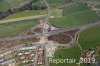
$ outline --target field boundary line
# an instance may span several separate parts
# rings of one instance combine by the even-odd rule
[[[5,23],[7,23],[17,21],[25,20],[38,18],[46,17],[48,15],[36,15],[38,16],[33,16],[23,17],[19,18],[21,17],[17,18],[11,19],[1,20],[0,19],[0,24]]]
[[[82,30],[80,30],[78,35],[77,36],[76,43],[82,52],[82,50],[83,50],[79,43],[78,44],[79,38],[79,36]]]

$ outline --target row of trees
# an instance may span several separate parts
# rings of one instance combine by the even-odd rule
[[[37,5],[33,6],[31,5],[39,0],[33,0],[27,4],[24,5],[20,7],[15,8],[11,8],[5,11],[0,12],[0,19],[2,19],[12,14],[23,11],[28,10],[42,10],[48,8],[45,6],[35,6]]]

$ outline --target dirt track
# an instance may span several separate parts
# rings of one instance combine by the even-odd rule
[[[46,17],[48,15],[39,15],[35,16],[30,16],[18,18],[12,19],[2,20],[1,19],[0,24],[3,23],[11,22],[18,21],[31,19],[40,18]]]

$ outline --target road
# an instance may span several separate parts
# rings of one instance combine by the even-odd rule
[[[1,37],[0,41],[7,41],[18,40],[28,38],[39,37],[43,36],[42,37],[44,36],[45,38],[46,40],[47,38],[48,36],[59,33],[68,31],[76,29],[80,29],[81,30],[85,29],[98,25],[100,25],[100,21],[92,23],[85,25],[81,26],[77,26],[72,28],[59,30],[56,30],[46,33],[43,34],[43,33],[33,35],[19,36],[13,38],[7,37],[8,38],[4,38],[2,39]],[[49,66],[48,61],[48,59],[46,55],[47,54],[46,51],[48,49],[45,48],[46,46],[47,43],[48,45],[47,41],[48,42],[47,39],[46,41],[46,44],[44,44],[44,49],[45,58],[46,66]],[[64,46],[62,45],[57,45],[60,46]],[[17,46],[20,47],[22,46]],[[37,55],[36,58],[37,60]],[[13,47],[12,49],[14,49]],[[36,64],[36,62],[34,63]],[[36,66],[37,65],[35,65],[35,66]]]
[[[14,37],[10,37],[0,38],[0,42],[8,41],[12,41],[24,39],[30,38],[39,37],[37,38],[44,37],[46,39],[44,44],[42,44],[44,48],[43,47],[44,51],[45,65],[45,66],[49,66],[47,54],[47,50],[46,45],[49,44],[48,41],[47,37],[51,35],[57,34],[60,33],[69,31],[79,29],[81,30],[90,28],[91,27],[98,25],[100,25],[100,21],[96,21],[98,22],[95,22],[88,24],[80,26],[73,27],[68,29],[65,29],[53,30],[49,32],[46,31],[46,33],[41,33],[29,35],[21,35]],[[43,1],[46,3],[46,4],[48,8],[48,16],[45,20],[45,21],[42,22],[46,22],[50,25],[48,21],[48,17],[49,19],[51,14],[50,12],[50,8],[46,0]],[[28,19],[33,19],[33,17],[25,17],[24,19],[20,18],[21,19],[10,20],[6,21],[2,21],[2,23],[7,22],[12,22],[17,20],[18,21]],[[38,46],[41,44],[36,44],[37,48],[36,49],[36,54],[35,59],[34,66],[37,66],[38,52]],[[68,45],[60,44],[56,44],[56,46],[66,46]],[[11,49],[15,49],[16,48],[16,49],[21,47],[22,46],[18,46],[17,48],[15,47]],[[76,39],[71,40],[73,41]],[[43,17],[42,15],[41,17]],[[34,43],[33,42],[33,44],[34,44]],[[9,50],[9,49],[8,48],[8,50]],[[3,52],[3,51],[2,50],[2,52]],[[5,52],[5,51],[4,50],[4,52]]]
[[[47,4],[47,0],[44,0],[44,1],[48,8],[48,15],[47,19],[50,18],[51,14],[50,8],[48,2]]]
[[[24,39],[29,38],[40,37],[45,35],[46,34],[48,36],[60,33],[69,31],[77,29],[83,30],[81,29],[87,29],[94,26],[99,25],[100,25],[100,21],[99,21],[97,22],[96,22],[88,24],[81,26],[77,26],[72,28],[66,29],[64,29],[54,30],[47,33],[42,33],[31,35],[27,35],[23,36],[21,35],[11,38],[13,37],[10,37],[0,38],[0,42],[5,41],[12,41]]]
[[[37,66],[38,54],[38,46],[36,44],[36,53],[35,57],[34,66]]]
[[[47,55],[47,50],[46,45],[48,44],[47,41],[44,45],[44,49],[45,61],[45,66],[49,66],[49,63]]]

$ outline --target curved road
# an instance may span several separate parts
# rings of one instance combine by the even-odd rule
[[[46,34],[48,36],[56,34],[63,32],[72,31],[70,30],[80,29],[80,30],[89,28],[90,27],[97,26],[95,25],[100,25],[100,21],[96,22],[88,24],[81,26],[77,26],[72,28],[66,29],[57,30],[51,31],[48,33],[43,33],[45,34],[42,33],[33,35],[29,35],[21,36],[22,35],[15,37],[11,38],[13,37],[0,38],[0,42],[5,41],[11,41],[24,39],[29,38],[40,37],[45,35]]]

